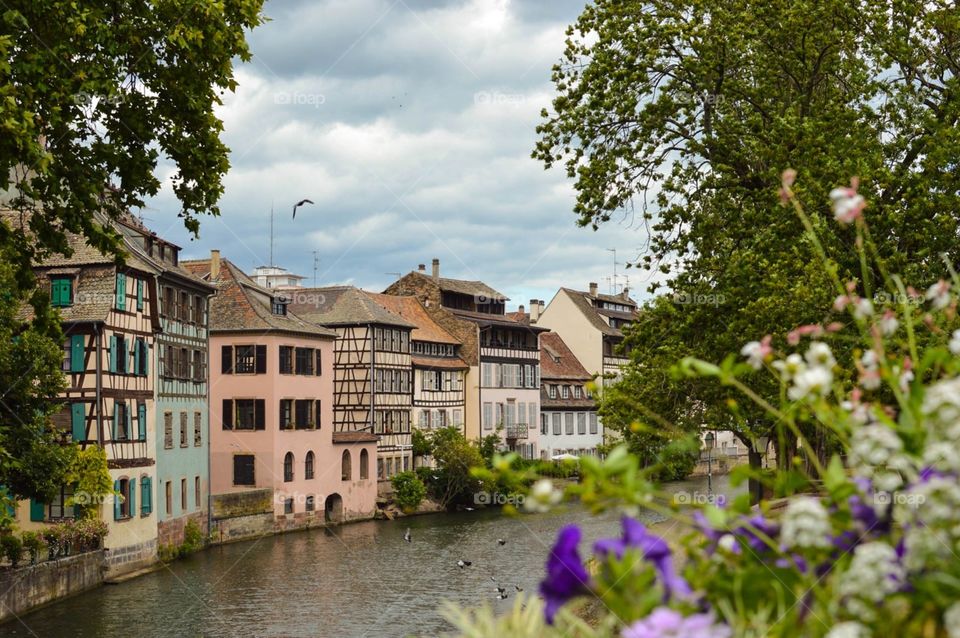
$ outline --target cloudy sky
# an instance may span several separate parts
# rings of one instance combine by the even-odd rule
[[[551,101],[550,67],[562,54],[565,27],[576,19],[586,0],[268,0],[265,10],[271,21],[250,35],[253,61],[236,69],[240,86],[220,111],[232,157],[219,219],[205,220],[196,242],[173,222],[177,206],[169,189],[150,202],[144,213],[148,225],[183,246],[186,257],[203,257],[214,247],[246,270],[269,263],[269,221],[271,204],[275,210],[274,263],[313,279],[314,250],[319,255],[318,284],[348,283],[379,292],[397,276],[437,257],[444,276],[483,280],[512,299],[511,307],[535,297],[549,300],[560,285],[584,289],[591,280],[609,291],[615,247],[620,262],[635,256],[644,239],[643,231],[615,221],[597,232],[575,226],[573,188],[561,169],[548,172],[530,157],[540,110]],[[290,219],[293,202],[308,197],[317,204],[299,209],[296,220]],[[641,271],[630,271],[632,289],[644,288]]]

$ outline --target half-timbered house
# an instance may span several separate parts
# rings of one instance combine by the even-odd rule
[[[541,458],[548,459],[561,455],[569,454],[577,456],[596,455],[598,446],[603,443],[603,434],[598,425],[597,405],[592,395],[592,376],[577,359],[558,333],[547,332],[540,335],[541,361],[541,381],[540,450]]]
[[[371,471],[377,440],[370,432],[343,436],[334,426],[334,344],[338,333],[297,316],[281,293],[260,287],[239,268],[213,251],[209,260],[182,262],[186,269],[217,287],[209,309],[210,355],[210,412],[211,500],[215,523],[263,507],[262,493],[268,493],[266,506],[274,515],[276,529],[371,517],[376,507],[376,481]]]
[[[377,474],[382,490],[389,490],[389,478],[395,474],[412,468],[411,413],[413,390],[410,335],[415,325],[378,304],[360,289],[349,286],[299,288],[286,292],[292,302],[291,310],[307,320],[336,331],[339,337],[335,343],[334,364],[334,419],[337,432],[373,432],[378,438]]]

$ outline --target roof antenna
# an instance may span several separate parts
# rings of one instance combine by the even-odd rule
[[[270,224],[270,242],[269,249],[270,259],[269,264],[272,269],[274,262],[274,206],[273,199],[271,199]]]
[[[316,250],[312,251],[313,255],[313,287],[316,288],[317,286],[317,275],[319,264],[319,257],[318,255],[319,251]]]

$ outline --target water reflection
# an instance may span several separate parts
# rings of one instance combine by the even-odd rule
[[[467,606],[489,601],[506,609],[513,603],[514,584],[535,593],[547,552],[559,527],[571,521],[582,525],[587,548],[597,538],[619,534],[617,514],[591,517],[578,506],[562,512],[507,518],[492,510],[449,515],[433,515],[392,522],[371,521],[338,528],[283,535],[213,549],[122,585],[106,586],[37,611],[0,627],[0,636],[87,636],[91,637],[164,636],[435,636],[450,628],[436,612],[442,600],[452,600]],[[672,484],[671,490],[704,491],[705,480]],[[511,597],[498,603],[491,576],[508,587]],[[716,490],[729,493],[725,478],[714,481]],[[456,564],[458,559],[472,560],[473,566],[461,570]],[[411,527],[412,543],[402,541],[406,527]],[[641,516],[650,523],[659,519],[648,511]],[[498,537],[508,542],[500,547]]]

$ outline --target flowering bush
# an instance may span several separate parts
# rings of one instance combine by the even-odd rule
[[[960,280],[949,266],[950,280],[938,281],[921,292],[907,287],[878,260],[864,216],[866,204],[855,185],[831,192],[836,222],[854,227],[864,272],[857,281],[841,282],[819,242],[813,225],[791,192],[793,174],[784,175],[783,199],[794,207],[837,288],[835,305],[822,323],[799,327],[786,335],[769,335],[743,346],[741,360],[730,356],[719,365],[690,358],[679,363],[677,373],[711,378],[759,404],[774,424],[779,451],[792,454],[766,484],[783,499],[751,505],[747,494],[725,504],[683,509],[665,501],[624,448],[615,450],[606,460],[582,459],[583,482],[566,490],[595,511],[615,507],[625,510],[622,538],[597,541],[589,561],[582,560],[577,526],[563,527],[550,553],[541,587],[545,623],[528,635],[575,635],[635,638],[651,636],[811,636],[815,637],[920,636],[960,638],[960,323],[954,291],[960,290]],[[639,507],[653,508],[684,524],[687,531],[673,548],[632,517]],[[602,602],[600,617],[588,630],[571,618],[567,603],[580,597]],[[781,384],[781,404],[773,405],[751,390],[748,379],[755,374],[770,374]],[[879,272],[883,287],[873,285],[874,272]],[[461,616],[453,618],[461,628],[470,628]],[[813,445],[811,433],[828,444]]]

